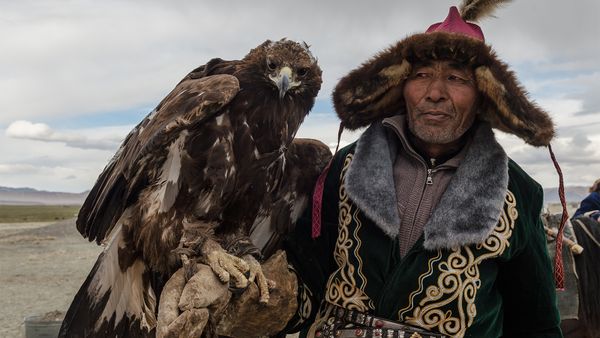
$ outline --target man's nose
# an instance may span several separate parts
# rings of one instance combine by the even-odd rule
[[[436,76],[431,81],[427,89],[426,95],[426,99],[432,102],[438,102],[446,100],[448,97],[446,85],[445,81],[441,78]]]

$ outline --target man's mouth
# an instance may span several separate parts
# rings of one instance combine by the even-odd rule
[[[427,111],[421,113],[421,118],[429,121],[436,122],[443,122],[451,119],[453,115],[444,111]]]

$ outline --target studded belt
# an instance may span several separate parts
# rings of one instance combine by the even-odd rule
[[[333,310],[332,315],[322,327],[315,334],[316,337],[325,338],[345,338],[354,337],[377,338],[448,338],[445,335],[431,332],[418,328],[381,318],[376,317],[354,310],[350,310],[336,306]],[[347,326],[351,323],[351,327]]]

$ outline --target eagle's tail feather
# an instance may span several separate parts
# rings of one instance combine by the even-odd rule
[[[59,333],[59,337],[154,337],[156,322],[157,303],[149,269],[140,258],[134,258],[129,261],[124,259],[123,241],[121,231],[117,231],[109,245],[99,257],[91,271],[75,297],[66,315]]]

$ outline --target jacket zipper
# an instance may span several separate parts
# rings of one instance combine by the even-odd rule
[[[430,160],[431,164],[431,168],[428,168],[427,170],[427,174],[426,185],[432,185],[433,183],[432,174],[436,172],[438,170],[434,170],[434,169],[436,165],[435,161],[436,162],[435,158],[431,158]]]

